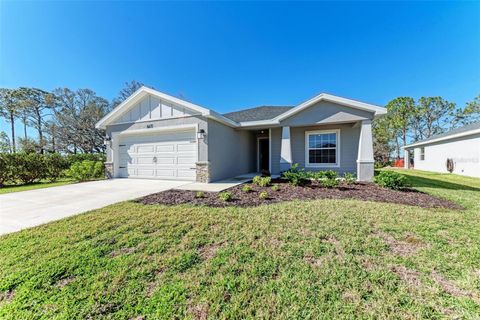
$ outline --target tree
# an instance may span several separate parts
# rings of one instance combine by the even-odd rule
[[[26,113],[29,120],[29,124],[37,130],[38,134],[39,143],[40,149],[40,153],[44,153],[44,147],[45,143],[44,138],[44,126],[46,118],[52,115],[51,111],[53,106],[53,98],[50,93],[40,89],[36,88],[31,88],[21,87],[19,89],[19,93],[21,104],[25,110]]]
[[[420,97],[419,102],[417,118],[420,123],[420,131],[423,136],[422,139],[428,138],[432,136],[443,132],[453,127],[454,123],[456,109],[456,105],[440,97]]]
[[[11,127],[11,135],[12,141],[11,146],[11,150],[14,154],[16,152],[15,135],[15,118],[17,118],[19,114],[18,96],[18,92],[14,89],[0,88],[0,116],[6,119],[10,123]]]
[[[79,150],[85,153],[103,152],[105,148],[103,144],[104,135],[104,131],[95,128],[95,124],[109,111],[109,104],[107,100],[96,95],[95,92],[89,89],[81,89],[74,91],[67,88],[54,89],[55,103],[55,124],[57,132],[57,136],[55,140],[55,148],[71,153],[77,153]]]
[[[414,113],[416,108],[414,99],[410,97],[398,97],[388,103],[386,107],[389,115],[386,119],[389,123],[390,128],[395,132],[396,147],[397,151],[397,158],[400,158],[400,150],[401,148],[399,140],[400,138],[402,146],[405,146],[407,142],[407,134],[411,125]]]
[[[388,115],[385,115],[378,118],[374,119],[372,126],[373,139],[374,157],[375,161],[379,162],[383,164],[387,163],[390,159],[390,155],[394,149],[392,145],[392,141],[394,138],[394,131],[390,129],[391,121]]]
[[[19,138],[18,142],[18,146],[21,151],[27,153],[36,153],[40,151],[41,147],[39,143],[33,139],[28,137],[26,138]]]
[[[0,153],[7,153],[11,151],[11,149],[10,140],[6,132],[2,131],[0,131]]]
[[[459,110],[457,113],[456,118],[457,123],[461,124],[462,125],[466,125],[471,123],[480,122],[480,95],[476,96],[473,101],[469,102],[463,110]]]
[[[133,80],[129,82],[125,82],[124,87],[120,91],[117,97],[112,100],[112,108],[114,108],[124,101],[136,91],[143,86],[144,86],[144,84],[135,80]]]

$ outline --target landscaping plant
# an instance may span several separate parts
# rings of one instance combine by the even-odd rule
[[[319,183],[322,187],[329,188],[333,188],[338,186],[339,184],[339,180],[335,178],[325,178],[327,179],[320,180]]]
[[[63,175],[66,169],[68,169],[68,163],[65,157],[62,157],[60,154],[56,153],[52,153],[54,154],[49,154],[45,155],[45,159],[46,173],[45,177],[51,182],[55,181]]]
[[[12,165],[14,165],[13,172],[14,176],[14,180],[19,180],[25,184],[32,183],[44,178],[47,174],[46,167],[45,158],[43,155],[35,153],[17,153],[12,155]]]
[[[219,194],[219,198],[224,201],[227,202],[231,201],[232,199],[232,194],[229,192],[220,192]]]
[[[248,185],[244,185],[242,188],[242,191],[246,193],[248,193],[252,191],[252,187]]]
[[[253,179],[253,183],[256,184],[261,187],[265,187],[269,185],[271,181],[271,177],[265,176],[267,177],[255,176]]]
[[[345,183],[351,185],[349,184],[354,184],[356,182],[356,178],[355,174],[349,172],[345,172],[343,176],[343,179]]]
[[[205,197],[205,193],[202,191],[197,191],[195,197],[198,198],[203,198]]]
[[[264,200],[268,198],[268,193],[266,191],[262,191],[261,193],[260,191],[259,198],[259,199]]]
[[[85,181],[97,179],[103,177],[104,173],[104,166],[102,162],[98,161],[97,162],[89,160],[85,160],[83,161],[74,163],[71,167],[69,171],[69,176],[78,181]]]
[[[380,171],[380,173],[374,177],[374,182],[380,186],[391,189],[396,190],[400,190],[405,188],[408,186],[406,181],[406,177],[403,175],[396,172],[390,171]]]
[[[279,186],[276,184],[275,184],[271,187],[272,191],[278,191],[279,190]]]
[[[290,169],[282,173],[282,177],[288,181],[291,185],[297,186],[305,184],[310,178],[311,174],[307,172],[302,168],[303,169],[298,169],[298,163],[292,165]]]

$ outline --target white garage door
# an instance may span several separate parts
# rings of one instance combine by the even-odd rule
[[[196,176],[195,164],[197,160],[197,144],[194,130],[186,131],[165,132],[148,135],[136,135],[121,137],[119,141],[119,174],[121,177],[142,178],[150,178],[176,180],[189,180],[194,181]]]

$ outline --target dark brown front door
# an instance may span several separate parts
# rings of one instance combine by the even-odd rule
[[[269,140],[267,139],[259,139],[259,167],[260,171],[268,171],[269,169]]]

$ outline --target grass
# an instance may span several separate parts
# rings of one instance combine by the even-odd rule
[[[45,188],[65,185],[77,182],[71,179],[60,179],[54,182],[47,181],[47,180],[29,184],[13,185],[7,185],[3,187],[0,188],[0,194],[4,194],[8,193],[24,191],[39,189]]]
[[[147,319],[262,318],[298,319],[315,318],[477,318],[480,310],[480,179],[402,170],[417,189],[460,202],[467,209],[460,211],[428,209],[391,204],[345,200],[298,201],[245,209],[194,207],[186,205],[173,207],[140,205],[132,202],[123,202],[84,214],[6,236],[0,237],[0,318],[9,319],[51,318],[62,319],[80,319],[91,318],[124,319],[143,317]]]

